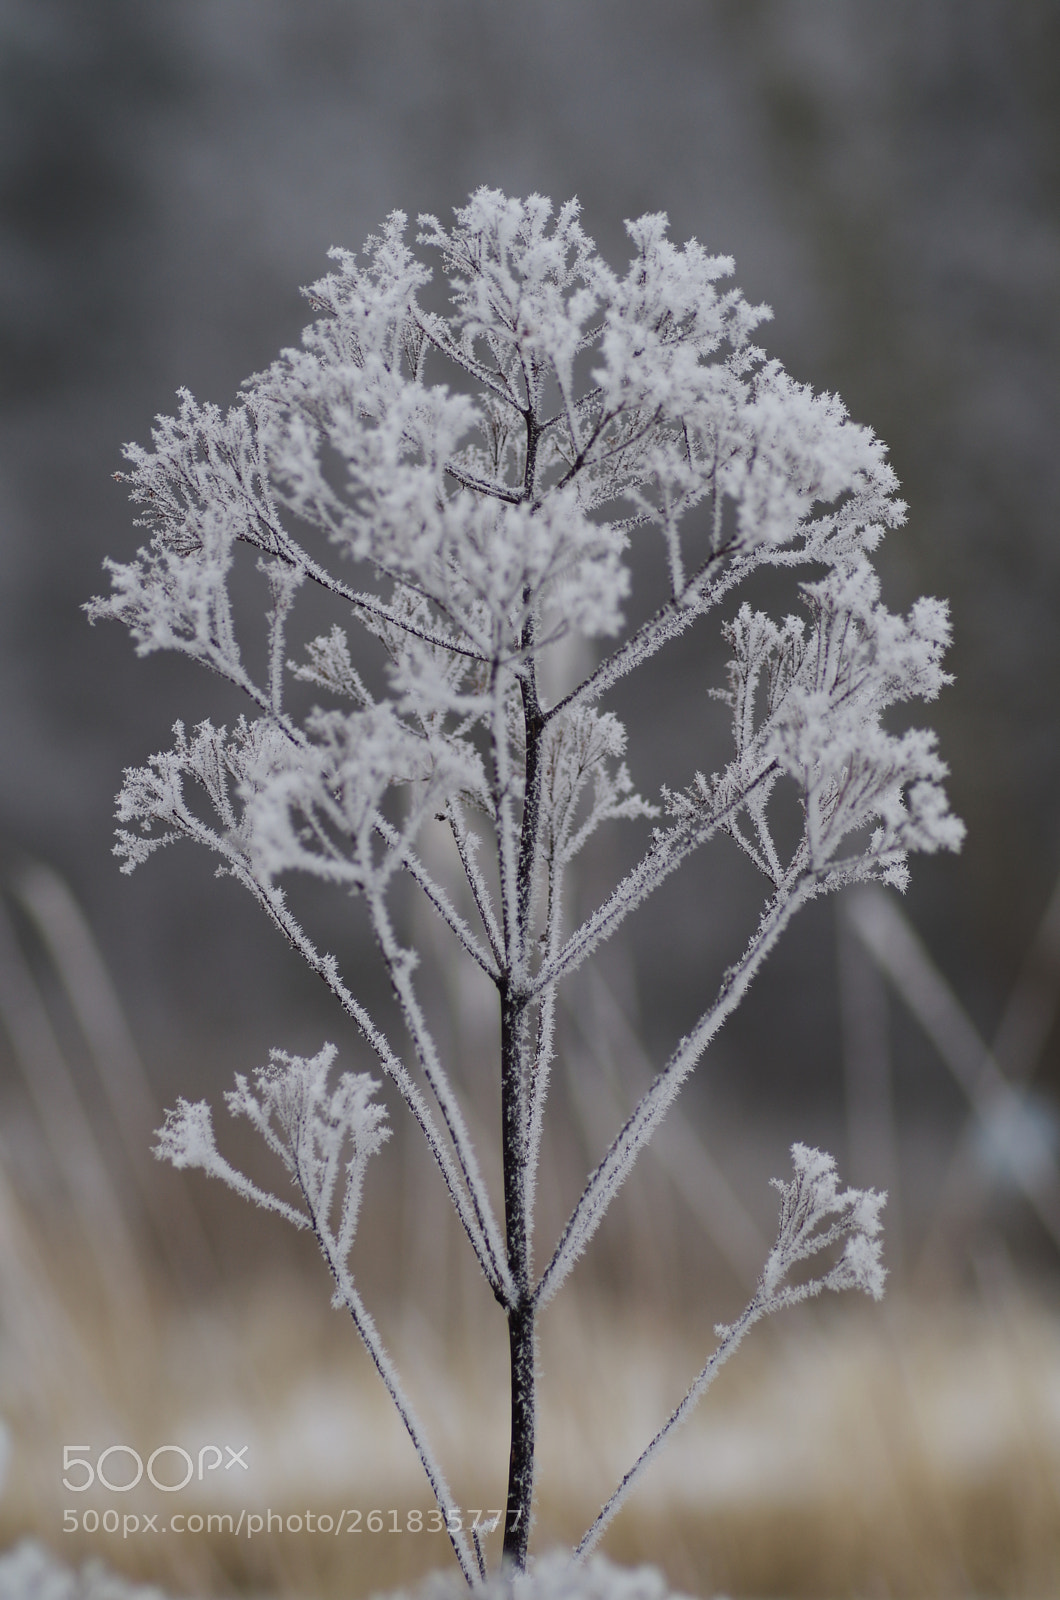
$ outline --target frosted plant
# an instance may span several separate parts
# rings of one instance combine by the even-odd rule
[[[596,1544],[641,1473],[670,1433],[682,1424],[751,1327],[763,1317],[819,1294],[824,1290],[859,1289],[878,1300],[883,1295],[885,1272],[880,1259],[880,1214],[886,1197],[873,1191],[839,1190],[833,1157],[797,1143],[791,1149],[795,1176],[789,1184],[772,1180],[782,1197],[778,1235],[751,1300],[733,1325],[716,1325],[717,1347],[687,1393],[626,1474],[576,1548],[576,1556],[584,1557]],[[841,1242],[845,1241],[837,1260],[819,1276],[792,1283],[789,1275],[804,1262]]]
[[[114,592],[90,613],[125,621],[141,654],[171,648],[209,667],[244,693],[248,711],[231,727],[176,725],[173,747],[126,775],[118,810],[124,872],[179,837],[205,844],[323,979],[422,1130],[463,1229],[509,1325],[512,1410],[504,1557],[524,1567],[533,1499],[536,1318],[587,1246],[627,1173],[796,911],[815,897],[867,879],[903,886],[908,852],[958,847],[963,829],[948,811],[932,734],[884,727],[890,708],[938,694],[948,629],[945,605],[924,598],[903,618],[884,608],[870,555],[904,513],[882,445],[832,398],[796,384],[751,341],[768,312],[725,286],[732,261],[670,242],[663,215],[628,224],[633,259],[623,276],[600,261],[571,201],[559,209],[481,189],[447,227],[422,216],[416,242],[440,261],[450,289],[447,317],[424,304],[430,273],[395,212],[361,259],[336,250],[334,271],[307,291],[318,320],[224,412],[182,393],[177,417],[158,419],[152,451],[130,446],[125,480],[152,539],[130,564],[109,564]],[[535,1190],[560,988],[684,862],[718,835],[745,851],[765,881],[759,925],[597,1165],[541,1271],[533,1263]],[[278,1056],[252,1092],[241,1081],[230,1106],[253,1121],[292,1176],[305,1210],[256,1190],[215,1152],[206,1108],[182,1106],[162,1131],[160,1153],[204,1168],[315,1231],[338,1287],[397,1402],[443,1507],[449,1493],[355,1289],[348,1259],[364,1161],[383,1135],[363,1077],[327,1090],[325,1054],[308,1063]],[[688,764],[686,786],[641,799],[624,762],[626,730],[603,703],[611,690],[766,568],[790,569],[800,613],[777,621],[745,604],[724,613],[734,750],[726,767],[706,777],[682,727],[672,733]],[[402,942],[391,915],[398,883],[422,892],[463,958],[497,991],[503,1210],[489,1191],[417,983],[418,952]],[[715,1368],[755,1319],[822,1287],[880,1289],[876,1196],[839,1193],[829,1159],[797,1148],[795,1185],[784,1189],[781,1234],[755,1297],[712,1358]],[[361,897],[397,1002],[403,1035],[391,1037],[292,912],[280,882],[300,871]],[[651,821],[639,861],[583,921],[571,923],[564,899],[579,852],[605,823]],[[252,673],[237,637],[229,581],[245,546],[267,584],[264,672]],[[658,550],[668,593],[646,621],[624,623],[634,543]],[[287,644],[288,621],[307,585],[326,594],[341,619],[297,656]],[[562,641],[591,640],[596,664],[549,699]],[[846,1236],[840,1263],[806,1286],[785,1286],[792,1263]],[[799,838],[785,848],[773,823],[785,790],[802,806]],[[484,1575],[482,1550],[453,1542],[468,1581]],[[303,715],[287,708],[292,682],[318,701]]]

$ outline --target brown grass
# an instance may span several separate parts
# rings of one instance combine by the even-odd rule
[[[444,1536],[405,1531],[409,1510],[431,1508],[422,1475],[374,1373],[316,1275],[257,1275],[184,1302],[150,1289],[132,1325],[109,1304],[71,1241],[39,1238],[8,1189],[2,1230],[6,1345],[0,1376],[0,1407],[12,1433],[12,1459],[0,1513],[0,1545],[32,1532],[69,1562],[98,1557],[116,1569],[182,1593],[274,1592],[351,1599],[412,1581],[450,1558]],[[821,1310],[760,1331],[648,1476],[607,1537],[604,1553],[625,1562],[655,1561],[687,1592],[758,1596],[1040,1596],[1060,1592],[1060,1317],[1013,1291],[994,1303]],[[710,1350],[710,1328],[690,1317],[659,1323],[577,1297],[549,1312],[543,1332],[541,1454],[535,1547],[574,1540]],[[380,1321],[424,1409],[462,1504],[497,1505],[506,1457],[503,1328],[456,1320],[445,1335],[392,1309]],[[62,1488],[62,1444],[131,1444],[144,1455],[164,1442],[250,1444],[251,1472],[180,1493],[73,1494]],[[329,1513],[397,1509],[402,1531],[333,1536],[286,1531],[255,1535],[62,1533],[63,1510],[141,1513]]]

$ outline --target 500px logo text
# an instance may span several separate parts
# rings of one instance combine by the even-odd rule
[[[90,1457],[91,1445],[63,1444],[63,1486],[71,1492],[86,1492],[95,1482],[110,1492],[123,1493],[135,1488],[144,1476],[145,1464],[139,1452],[127,1444],[113,1444],[100,1451],[94,1462]],[[180,1445],[166,1443],[157,1447],[146,1460],[147,1480],[157,1489],[164,1492],[178,1492],[195,1480],[202,1482],[207,1474],[222,1468],[226,1473],[236,1466],[249,1471],[246,1455],[249,1445],[238,1448],[227,1445],[205,1444],[194,1456]],[[124,1469],[117,1464],[124,1458]],[[66,1474],[75,1473],[73,1481]]]

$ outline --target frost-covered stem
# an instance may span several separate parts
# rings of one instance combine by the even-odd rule
[[[453,906],[446,891],[433,879],[409,843],[380,813],[375,824],[378,834],[400,857],[400,864],[409,874],[470,956],[490,979],[496,982],[499,975],[497,967],[489,958],[472,931]]]
[[[554,1047],[556,992],[553,987],[545,996],[541,1004],[537,1028],[537,1041],[529,1090],[528,1127],[528,1164],[531,1174],[536,1176],[539,1160],[545,1102],[548,1090]]]
[[[545,722],[537,691],[535,662],[532,653],[535,641],[534,621],[530,617],[523,630],[522,646],[526,659],[520,679],[520,689],[523,703],[525,738],[525,778],[524,803],[520,834],[517,873],[517,909],[520,954],[525,955],[529,933],[530,909],[540,826],[540,744]]]
[[[533,1500],[533,1452],[535,1448],[535,1308],[532,1286],[533,1180],[530,1075],[532,1071],[532,1037],[524,989],[540,819],[540,752],[544,723],[533,658],[536,622],[528,615],[520,642],[526,658],[519,683],[524,719],[524,797],[517,858],[514,945],[506,990],[501,995],[501,1135],[504,1169],[504,1214],[509,1270],[516,1286],[516,1299],[508,1311],[508,1334],[511,1357],[511,1451],[508,1463],[508,1511],[504,1520],[504,1557],[522,1570],[525,1566]],[[527,412],[527,491],[532,491],[536,430]]]
[[[537,1036],[529,1087],[528,1124],[528,1164],[531,1174],[536,1177],[539,1163],[544,1112],[555,1045],[555,1019],[558,985],[554,984],[546,989],[541,999],[536,1032]],[[544,940],[545,960],[555,959],[560,938],[564,855],[553,847],[548,864],[547,903]]]
[[[525,783],[517,866],[514,960],[502,998],[502,1138],[508,1263],[517,1296],[508,1311],[511,1371],[511,1435],[504,1554],[520,1571],[525,1566],[533,1493],[535,1434],[535,1313],[531,1274],[533,1175],[530,1165],[530,1093],[531,1041],[527,1002],[511,978],[523,975],[528,941],[534,871],[539,836],[540,744],[544,723],[537,692],[533,657],[534,625],[531,617],[524,626],[522,644],[528,656],[520,682],[525,728]],[[528,482],[532,481],[528,443]]]
[[[459,806],[454,799],[448,803],[446,813],[465,875],[495,959],[499,965],[502,959],[502,940],[493,911],[488,888],[474,855],[474,846],[477,841],[470,837]]]
[[[395,1367],[343,1261],[337,1251],[329,1228],[323,1226],[311,1205],[310,1212],[314,1233],[337,1287],[339,1301],[345,1306],[396,1408],[423,1467],[438,1505],[444,1516],[448,1535],[461,1570],[469,1585],[474,1588],[477,1577],[485,1578],[480,1559],[476,1562],[465,1538],[458,1530],[461,1522],[458,1508],[443,1472],[435,1457],[424,1428],[405,1392]]]
[[[434,1096],[453,1146],[487,1258],[476,1250],[488,1281],[504,1302],[501,1290],[503,1252],[499,1234],[468,1130],[420,1007],[411,976],[414,959],[412,953],[401,948],[395,936],[382,894],[372,891],[367,897],[373,930],[425,1078]]]
[[[670,1107],[681,1086],[729,1015],[734,1011],[795,911],[818,891],[818,882],[808,876],[791,888],[777,894],[770,903],[742,958],[726,972],[715,1000],[680,1044],[646,1091],[589,1180],[559,1240],[556,1249],[535,1290],[535,1300],[542,1308],[558,1289],[592,1237],[624,1179]]]
[[[539,442],[543,431],[531,410],[527,409],[524,414],[526,423],[526,450],[524,474],[523,494],[526,499],[532,498],[535,491],[537,458]],[[526,385],[530,387],[529,378]]]
[[[512,766],[506,715],[507,673],[495,663],[492,684],[491,739],[495,817],[505,969],[509,975],[521,967],[522,955],[519,933],[518,850],[512,802]]]
[[[503,1555],[519,1569],[525,1567],[533,1489],[535,1436],[535,1306],[531,1289],[530,1220],[527,1191],[526,1029],[525,1007],[504,991],[502,998],[501,1048],[502,1143],[507,1253],[514,1294],[508,1308],[511,1398],[511,1437]]]
[[[395,1084],[419,1126],[440,1169],[451,1200],[494,1294],[505,1295],[510,1291],[510,1280],[505,1262],[497,1256],[461,1180],[456,1164],[444,1143],[426,1102],[399,1058],[364,1009],[340,979],[333,957],[322,956],[286,908],[282,895],[262,887],[233,852],[222,851],[229,859],[233,873],[253,894],[259,903],[313,972],[321,978],[374,1051],[384,1071]]]
[[[753,554],[733,563],[732,567],[707,590],[706,583],[711,572],[727,553],[724,549],[713,553],[679,595],[665,603],[573,690],[546,713],[548,720],[561,711],[596,703],[621,679],[645,663],[666,644],[681,634],[694,622],[709,611],[759,564],[759,558]]]
[[[626,1473],[574,1551],[573,1560],[580,1561],[591,1553],[632,1489],[644,1469],[655,1455],[664,1440],[685,1421],[711,1384],[721,1368],[738,1347],[749,1329],[768,1310],[759,1289],[736,1323],[728,1327],[718,1346],[682,1400]]]
[[[648,852],[615,889],[605,902],[575,931],[556,954],[550,954],[536,975],[530,990],[531,999],[549,989],[575,969],[637,909],[694,851],[714,837],[739,811],[776,770],[775,760],[769,760],[748,784],[715,812],[669,830],[654,841]]]
[[[520,1570],[525,1568],[530,1527],[534,1481],[536,1391],[535,1387],[536,1347],[535,1307],[529,1295],[520,1308],[509,1315],[509,1334],[511,1373],[511,1438],[504,1541],[502,1559]]]
[[[486,659],[478,649],[461,643],[420,623],[414,623],[380,598],[369,593],[354,590],[299,547],[295,541],[282,533],[286,548],[276,552],[279,558],[296,565],[318,586],[348,602],[356,613],[379,619],[432,646],[481,662]]]
[[[451,460],[445,463],[445,472],[463,487],[510,504],[520,504],[523,497],[521,493],[503,484],[490,481],[469,473],[456,465]]]
[[[494,382],[492,373],[452,339],[446,336],[447,330],[443,333],[444,325],[440,318],[430,318],[422,314],[417,306],[410,309],[419,330],[437,349],[479,382],[499,399],[517,410],[521,410],[519,400],[509,386],[503,389]]]
[[[297,589],[302,581],[302,573],[297,567],[288,568],[278,563],[270,563],[266,568],[274,600],[273,610],[267,614],[269,633],[269,701],[273,715],[279,720],[283,711],[283,677],[285,658],[286,621],[292,607]]]
[[[706,841],[720,824],[720,819],[711,819],[710,823],[698,830],[688,826],[681,829],[673,829],[653,842],[648,852],[614,890],[605,902],[580,925],[556,954],[550,956],[535,975],[531,992],[533,996],[547,992],[573,971],[674,871],[699,844]]]

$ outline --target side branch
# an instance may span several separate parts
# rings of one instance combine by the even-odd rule
[[[669,1434],[684,1422],[712,1383],[718,1372],[739,1346],[748,1331],[767,1311],[759,1291],[745,1309],[738,1321],[726,1329],[724,1337],[682,1400],[626,1473],[575,1549],[572,1561],[581,1561],[593,1550],[634,1486],[636,1481]]]
[[[495,960],[491,960],[470,928],[453,906],[447,894],[435,881],[397,829],[379,813],[376,823],[376,830],[389,846],[399,854],[401,862],[467,953],[494,983],[499,982],[500,972]]]
[[[271,919],[307,964],[325,983],[371,1047],[387,1076],[393,1081],[420,1128],[437,1163],[452,1202],[492,1291],[506,1305],[513,1289],[505,1260],[493,1243],[499,1235],[484,1193],[475,1203],[421,1093],[402,1062],[361,1005],[341,980],[333,957],[321,955],[287,909],[279,892],[263,888],[233,852],[221,849],[234,876],[248,888]]]
[[[488,939],[498,970],[502,961],[503,941],[493,911],[488,886],[475,858],[475,840],[466,825],[457,802],[451,798],[447,803],[445,816],[448,820],[469,887]]]
[[[727,550],[719,550],[710,557],[679,595],[666,602],[572,691],[550,708],[546,715],[546,722],[561,711],[595,703],[621,679],[646,662],[666,644],[684,632],[695,620],[709,611],[758,564],[756,556],[750,555],[738,561],[715,583],[708,588],[707,581],[712,569],[727,556]]]
[[[535,1290],[535,1300],[542,1307],[556,1292],[588,1244],[633,1164],[672,1104],[682,1084],[741,999],[795,911],[820,891],[816,880],[807,876],[791,889],[777,894],[766,908],[758,928],[740,961],[726,972],[713,1004],[703,1013],[690,1034],[683,1039],[641,1099],[588,1182],[557,1243],[556,1249]]]
[[[509,1303],[500,1288],[502,1276],[507,1273],[504,1248],[466,1124],[438,1055],[412,983],[413,955],[398,946],[382,896],[374,892],[368,894],[368,903],[376,939],[424,1075],[437,1103],[454,1150],[482,1241],[489,1255],[490,1270],[485,1270],[487,1279],[503,1304]]]
[[[446,461],[444,468],[445,473],[463,487],[479,494],[515,505],[521,504],[525,497],[524,493],[508,486],[475,476],[458,467],[451,461]]]
[[[734,1324],[714,1328],[720,1343],[677,1407],[630,1468],[577,1547],[573,1560],[580,1560],[592,1549],[638,1478],[668,1435],[685,1419],[752,1326],[763,1317],[798,1304],[827,1290],[837,1293],[855,1288],[878,1300],[882,1295],[886,1274],[881,1258],[880,1215],[887,1196],[871,1190],[840,1189],[833,1157],[797,1143],[790,1150],[795,1173],[790,1183],[772,1182],[782,1197],[777,1239],[765,1263],[752,1298]],[[842,1243],[844,1249],[830,1267],[807,1278],[803,1265]],[[798,1269],[801,1281],[791,1282],[791,1274]]]
[[[518,837],[520,830],[514,816],[512,792],[515,777],[506,718],[505,697],[507,676],[495,667],[491,691],[493,702],[490,723],[490,737],[493,771],[492,780],[497,846],[503,950],[502,968],[510,974],[523,976],[523,948],[520,936],[518,910],[520,898],[518,887]]]
[[[698,848],[728,824],[752,795],[776,770],[776,760],[769,760],[758,774],[718,810],[692,823],[681,824],[660,835],[643,858],[622,881],[604,903],[570,937],[556,955],[544,961],[527,992],[527,1000],[533,1000],[575,969],[605,940]]]
[[[410,619],[376,596],[367,592],[354,590],[311,557],[284,531],[266,522],[275,544],[264,547],[268,553],[299,569],[318,586],[346,601],[357,611],[376,618],[429,645],[481,663],[488,659],[475,647],[459,643],[454,639]],[[412,585],[411,577],[403,580]],[[258,520],[265,520],[258,511]]]
[[[476,1562],[460,1530],[461,1521],[455,1500],[442,1470],[435,1457],[422,1423],[407,1396],[390,1356],[341,1256],[329,1229],[311,1209],[312,1224],[320,1247],[336,1285],[335,1303],[346,1308],[396,1408],[423,1467],[436,1501],[444,1516],[448,1535],[465,1580],[473,1589],[478,1578],[485,1578],[480,1555]]]
[[[478,381],[501,401],[511,406],[517,411],[521,410],[518,398],[504,379],[505,387],[501,387],[494,379],[493,373],[464,350],[452,339],[444,336],[439,330],[440,319],[422,314],[416,315],[414,310],[413,319],[422,334],[437,350]]]

